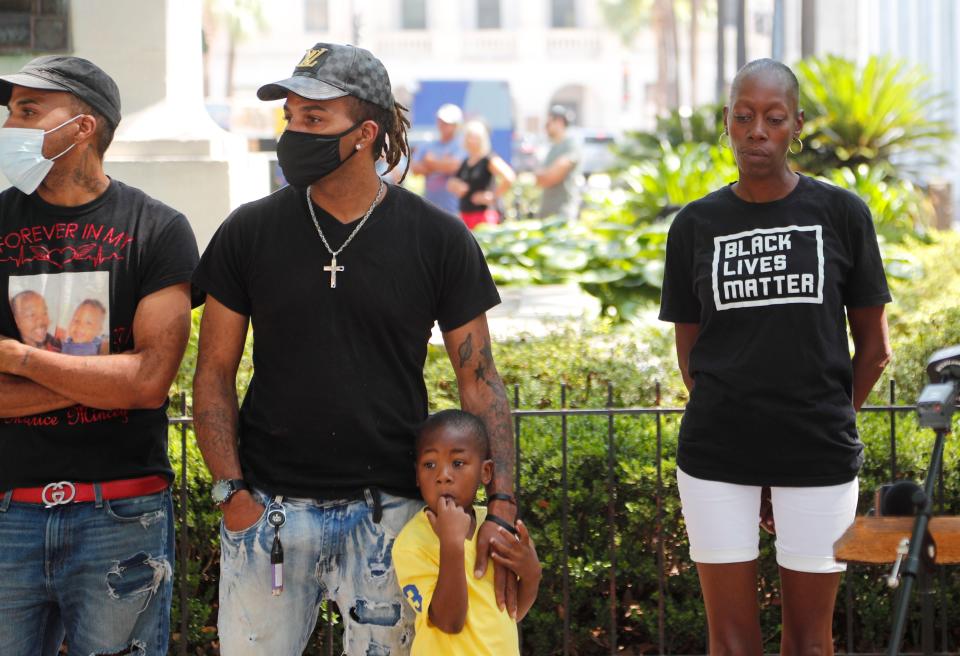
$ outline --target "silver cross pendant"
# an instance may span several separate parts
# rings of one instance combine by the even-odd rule
[[[331,276],[330,281],[330,288],[336,288],[336,276],[338,272],[343,272],[344,268],[342,265],[338,267],[337,263],[336,256],[332,256],[332,259],[330,265],[322,267],[324,271],[329,271]]]

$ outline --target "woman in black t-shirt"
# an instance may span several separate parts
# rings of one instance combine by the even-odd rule
[[[467,155],[455,176],[448,179],[448,190],[459,198],[459,208],[462,219],[471,230],[480,223],[497,224],[500,220],[497,204],[500,197],[512,186],[516,176],[511,167],[501,158],[492,152],[489,133],[485,125],[480,121],[473,120],[466,123],[464,127],[464,145]]]
[[[884,306],[890,300],[869,209],[851,193],[792,172],[786,159],[804,126],[797,79],[785,65],[765,58],[747,64],[733,80],[729,105],[724,108],[724,125],[738,165],[738,181],[686,206],[675,219],[669,233],[660,318],[675,323],[678,363],[690,396],[680,429],[677,477],[693,558],[697,565],[708,618],[711,654],[758,656],[763,653],[757,606],[758,517],[763,489],[769,488],[776,522],[777,552],[782,588],[781,654],[833,654],[832,615],[842,565],[833,559],[832,545],[854,519],[863,446],[857,435],[856,414],[890,357]],[[851,360],[846,331],[848,321],[856,352]]]

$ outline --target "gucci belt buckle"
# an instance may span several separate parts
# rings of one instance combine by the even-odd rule
[[[68,504],[72,502],[76,495],[76,488],[74,484],[68,481],[63,481],[46,484],[41,492],[41,498],[45,508],[51,508],[60,505]]]

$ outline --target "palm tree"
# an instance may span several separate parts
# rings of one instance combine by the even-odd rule
[[[262,0],[203,0],[203,14],[205,90],[209,92],[209,59],[208,46],[214,35],[226,30],[228,44],[226,80],[226,97],[232,97],[234,90],[235,53],[237,44],[264,30],[267,26]]]
[[[924,165],[943,164],[953,132],[945,119],[948,98],[944,95],[931,92],[928,87],[928,77],[921,68],[891,58],[872,56],[862,68],[845,58],[829,55],[825,57],[801,60],[794,69],[800,82],[800,103],[805,111],[805,148],[797,160],[805,170],[818,173],[826,169],[842,167],[854,168],[861,164],[890,166],[895,173],[908,173]]]
[[[746,63],[746,0],[737,0],[736,11],[737,47],[737,69],[742,68]]]
[[[801,57],[804,59],[815,55],[816,45],[815,34],[816,36],[816,0],[802,0],[801,7]]]
[[[655,32],[658,55],[658,72],[656,96],[656,102],[659,112],[678,105],[679,97],[677,73],[679,60],[676,18],[672,0],[602,0],[601,6],[603,15],[608,27],[619,35],[623,44],[627,46],[631,45],[645,25],[650,24]]]
[[[717,34],[716,43],[717,47],[716,54],[716,85],[715,89],[717,102],[723,102],[725,94],[726,45],[725,30],[725,26],[727,19],[727,11],[728,5],[727,0],[717,0]]]
[[[690,106],[697,107],[698,60],[699,42],[699,16],[701,9],[701,0],[690,0]]]
[[[784,39],[785,35],[784,14],[784,0],[774,0],[773,32],[772,37],[772,46],[771,57],[776,60],[782,61],[784,54]]]

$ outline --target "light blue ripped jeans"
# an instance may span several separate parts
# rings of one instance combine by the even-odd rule
[[[9,493],[0,492],[0,652],[4,656],[51,656],[58,653],[64,635],[71,655],[123,654],[133,656],[165,656],[168,650],[174,535],[170,491],[150,495],[123,499],[60,505],[47,509],[41,504],[11,502]]]
[[[368,492],[364,500],[324,501],[282,498],[286,519],[279,533],[284,551],[283,592],[278,596],[272,596],[270,555],[275,529],[266,522],[266,511],[253,526],[241,531],[229,531],[221,526],[220,605],[218,627],[223,656],[293,656],[302,654],[314,629],[322,599],[331,598],[339,607],[345,628],[344,649],[349,656],[408,656],[413,636],[413,612],[403,601],[392,564],[391,550],[395,538],[404,525],[423,505],[421,501],[380,492],[383,516],[378,524],[373,521],[374,497]],[[253,493],[267,506],[273,501],[257,490]]]

